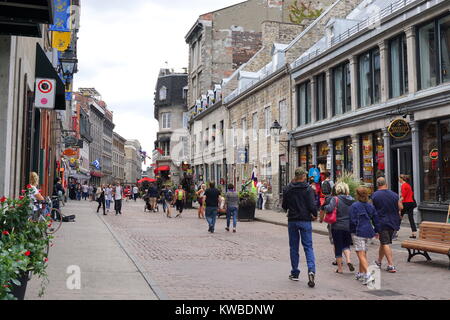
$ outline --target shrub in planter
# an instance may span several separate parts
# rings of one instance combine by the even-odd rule
[[[238,215],[239,219],[253,220],[255,216],[256,205],[256,201],[257,197],[256,194],[247,190],[242,190],[244,191],[239,192],[238,197],[239,195],[239,210]]]
[[[345,171],[344,171],[342,175],[338,177],[337,182],[337,183],[342,182],[346,183],[349,187],[350,194],[354,199],[356,196],[356,189],[361,186],[363,186],[363,185],[362,181],[354,176],[351,172]]]
[[[16,199],[8,199],[4,197],[0,199],[0,267],[0,299],[14,299],[12,292],[13,285],[17,286],[26,285],[19,282],[20,277],[31,272],[42,279],[39,296],[43,295],[45,290],[45,286],[48,282],[46,271],[48,258],[47,254],[47,250],[52,237],[46,235],[46,230],[51,222],[49,217],[36,222],[29,218],[33,215],[32,206],[32,201],[29,195],[29,189],[23,191],[23,195]]]

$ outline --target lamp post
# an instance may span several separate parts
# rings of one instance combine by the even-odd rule
[[[275,141],[281,144],[287,151],[287,158],[285,174],[285,180],[286,184],[288,184],[289,172],[290,150],[290,140],[280,140],[279,138],[281,134],[282,128],[282,127],[276,119],[270,129],[271,133],[275,138]],[[282,193],[282,168],[281,161],[279,161],[279,173],[280,171],[279,180],[279,190],[280,196]]]

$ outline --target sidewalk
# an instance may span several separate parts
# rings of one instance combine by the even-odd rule
[[[61,211],[66,215],[76,214],[76,223],[63,223],[54,240],[54,246],[50,249],[48,270],[49,282],[43,299],[48,300],[106,300],[129,299],[152,300],[157,299],[142,275],[115,239],[103,221],[94,210],[95,203],[87,201],[69,201]],[[69,290],[66,283],[71,274],[66,273],[69,266],[79,266],[81,271],[81,290]],[[34,276],[28,284],[26,295],[26,300],[40,299],[38,295],[40,280]]]
[[[271,210],[256,210],[255,215],[255,220],[257,221],[269,223],[287,227],[288,224],[286,214],[285,212],[279,212]],[[398,241],[407,240],[411,234],[411,230],[409,226],[409,222],[403,222],[400,230],[398,233]],[[328,236],[327,224],[318,222],[317,221],[312,222],[313,232],[319,234],[326,235]]]

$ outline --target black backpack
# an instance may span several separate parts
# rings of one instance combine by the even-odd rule
[[[329,181],[326,180],[322,182],[322,193],[326,195],[330,195],[332,193],[331,186]]]
[[[167,190],[165,194],[165,199],[170,202],[173,200],[173,194],[172,190]]]

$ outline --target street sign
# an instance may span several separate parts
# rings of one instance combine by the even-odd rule
[[[55,79],[36,78],[35,101],[35,107],[37,108],[50,109],[54,109],[55,107],[56,83]]]

